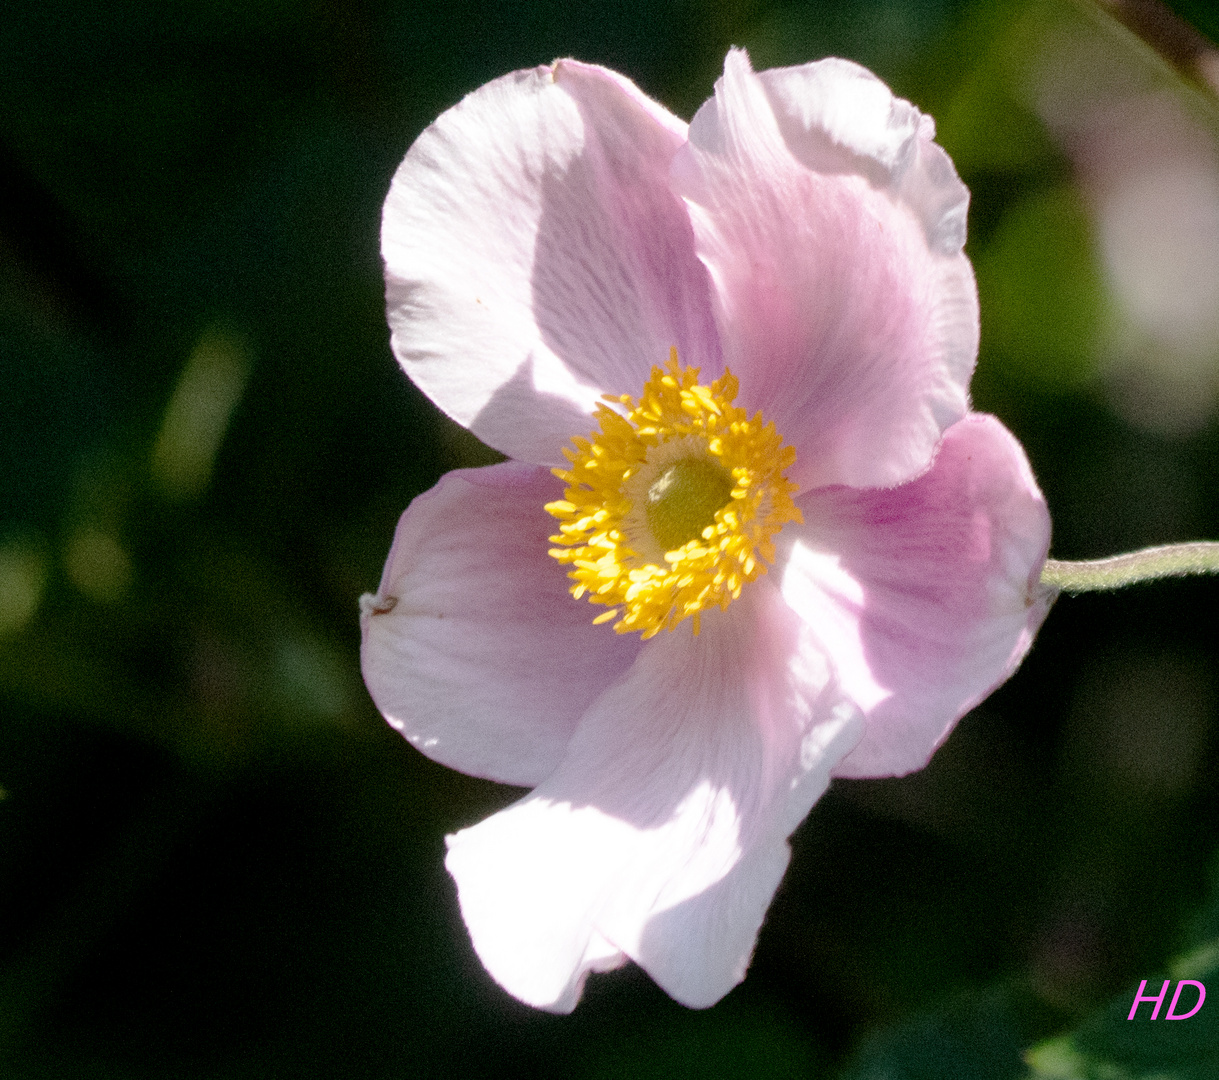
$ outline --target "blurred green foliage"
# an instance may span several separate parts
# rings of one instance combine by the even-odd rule
[[[1147,988],[1155,997],[1167,977],[1171,982],[1158,1018],[1152,1019],[1153,1004],[1141,1004],[1133,1020],[1129,1016],[1139,988],[1129,988],[1087,1019],[1071,1033],[1035,1047],[1025,1055],[1032,1068],[1029,1080],[1123,1080],[1151,1076],[1172,1080],[1204,1080],[1219,1073],[1219,1010],[1206,1007],[1212,987],[1219,984],[1219,861],[1213,871],[1209,901],[1195,919],[1184,951],[1163,970],[1147,978]],[[1167,1018],[1178,979],[1210,983],[1200,1010],[1187,1020],[1175,1024]],[[1187,1015],[1198,1000],[1195,989],[1184,990],[1176,1014]]]
[[[11,6],[0,21],[0,853],[0,1074],[20,1078],[411,1077],[415,1075],[1020,1077],[1025,1049],[1055,1037],[1079,1061],[1198,1077],[1213,1021],[1124,1029],[1098,1008],[1217,930],[1181,940],[1177,928],[1204,903],[1207,858],[1219,844],[1215,582],[1189,582],[1060,603],[1019,675],[963,723],[926,771],[901,780],[838,783],[793,838],[794,857],[745,984],[709,1013],[680,1009],[633,968],[595,978],[572,1018],[541,1016],[504,997],[473,957],[443,866],[443,836],[510,802],[518,793],[438,768],[383,724],[359,682],[356,597],[376,584],[398,513],[448,469],[495,459],[406,383],[388,351],[378,251],[379,208],[394,168],[419,130],[468,91],[504,71],[569,55],[614,66],[687,118],[708,94],[729,43],[749,46],[758,67],[844,54],[868,65],[931,114],[973,193],[970,247],[981,287],[983,344],[973,395],[1023,439],[1055,513],[1055,554],[1070,558],[1219,533],[1219,427],[1212,416],[1174,433],[1137,423],[1107,375],[1118,299],[1103,266],[1096,197],[1038,78],[1076,47],[1107,90],[1151,87],[1215,132],[1213,103],[1102,14],[1071,2],[931,0],[405,3],[388,0],[57,0]],[[1210,8],[1181,2],[1180,10],[1213,35]]]
[[[842,1075],[843,1080],[950,1080],[988,1077],[1018,1080],[1207,1080],[1219,1072],[1219,1011],[1207,1008],[1210,986],[1199,1012],[1178,1024],[1166,1019],[1178,979],[1219,984],[1219,874],[1213,874],[1208,900],[1187,927],[1184,951],[1163,969],[1148,973],[1143,994],[1157,995],[1167,978],[1171,982],[1156,1019],[1151,1019],[1154,1002],[1141,1004],[1133,1021],[1128,1016],[1143,979],[1136,979],[1071,1031],[1025,1050],[1029,1031],[1045,1023],[1035,994],[1027,984],[1010,981],[952,999],[905,1022],[870,1036]],[[1195,988],[1183,990],[1176,1014],[1187,1015],[1197,1000]]]
[[[1065,391],[1086,384],[1094,374],[1101,338],[1103,294],[1087,212],[1079,193],[1068,186],[1029,194],[1010,208],[998,225],[976,267],[980,293],[987,297],[986,324],[990,347],[1020,379]]]

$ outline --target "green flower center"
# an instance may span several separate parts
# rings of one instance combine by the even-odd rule
[[[663,551],[676,550],[691,540],[700,539],[705,528],[715,525],[717,511],[730,503],[735,481],[725,468],[710,459],[690,457],[678,460],[669,465],[648,487],[645,510],[647,526]]]

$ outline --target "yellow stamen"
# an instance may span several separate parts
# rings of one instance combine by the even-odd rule
[[[627,395],[606,400],[626,407],[625,415],[599,404],[596,415],[601,431],[573,440],[574,449],[563,450],[572,467],[553,471],[568,484],[564,498],[545,507],[561,523],[550,554],[570,569],[572,595],[611,608],[594,619],[597,624],[623,614],[613,626],[618,633],[640,631],[645,639],[690,617],[697,635],[700,612],[712,606],[726,608],[748,582],[765,573],[776,552],[772,538],[786,522],[802,520],[791,498],[797,487],[782,475],[795,462],[795,452],[758,413],[751,419],[733,404],[739,385],[730,371],[707,387],[698,383],[699,369],[682,368],[673,347],[666,370],[654,367],[638,401]]]

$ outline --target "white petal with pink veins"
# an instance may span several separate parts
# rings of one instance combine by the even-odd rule
[[[867,727],[863,740],[834,770],[840,776],[902,775],[923,766],[960,717],[1011,674],[1027,652],[1055,594],[1038,582],[1051,537],[1048,511],[1019,444],[996,418],[974,413],[948,430],[931,469],[915,481],[896,489],[863,491],[839,487],[808,493],[799,500],[805,523],[784,530],[782,593],[805,621],[830,657],[843,689],[865,712]]]
[[[444,411],[504,454],[538,464],[561,465],[560,448],[592,427],[589,417],[601,393],[637,393],[654,365],[662,365],[675,345],[684,362],[718,375],[720,360],[705,271],[695,256],[689,222],[667,179],[671,158],[685,140],[686,126],[620,76],[605,69],[565,60],[548,67],[512,73],[473,92],[424,131],[398,169],[385,204],[382,240],[393,351],[408,374]]]
[[[817,172],[859,173],[909,206],[919,217],[932,249],[944,255],[958,255],[965,241],[969,194],[944,150],[934,143],[934,122],[906,101],[895,97],[885,84],[866,69],[848,60],[832,58],[799,66],[766,70],[758,74],[787,146],[798,161]]]
[[[690,127],[690,141],[674,159],[673,182],[689,208],[699,256],[710,272],[725,364],[741,379],[740,405],[762,411],[799,455],[789,476],[803,488],[839,483],[890,487],[925,470],[943,431],[965,414],[978,337],[977,299],[971,268],[959,249],[963,233],[946,243],[944,221],[963,221],[964,203],[936,208],[941,197],[949,203],[965,191],[914,108],[893,98],[883,84],[842,61],[828,61],[758,77],[742,51],[730,53],[714,96],[698,111]],[[851,120],[866,121],[848,138]]]
[[[447,865],[458,884],[462,913],[480,958],[505,989],[530,1004],[564,1013],[575,1006],[588,972],[613,961],[604,943],[639,963],[674,999],[697,1008],[712,1005],[744,976],[762,919],[788,862],[786,837],[826,788],[832,767],[858,740],[863,723],[856,708],[839,697],[823,657],[810,643],[805,629],[773,589],[761,584],[726,611],[704,615],[701,636],[693,637],[688,623],[649,641],[627,676],[601,696],[582,720],[562,764],[538,789],[507,810],[451,838]]]
[[[569,739],[585,709],[633,663],[640,641],[592,625],[590,605],[572,600],[564,571],[546,552],[554,522],[542,507],[562,494],[562,484],[544,469],[512,462],[481,469],[450,472],[433,489],[415,500],[401,518],[378,592],[363,603],[362,669],[370,693],[387,720],[432,759],[470,774],[518,785],[537,785],[562,760]]]

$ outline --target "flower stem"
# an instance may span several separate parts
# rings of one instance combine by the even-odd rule
[[[1113,589],[1140,582],[1194,574],[1219,573],[1219,542],[1202,541],[1147,548],[1139,551],[1095,560],[1077,561],[1047,560],[1042,571],[1041,582],[1071,594]]]

